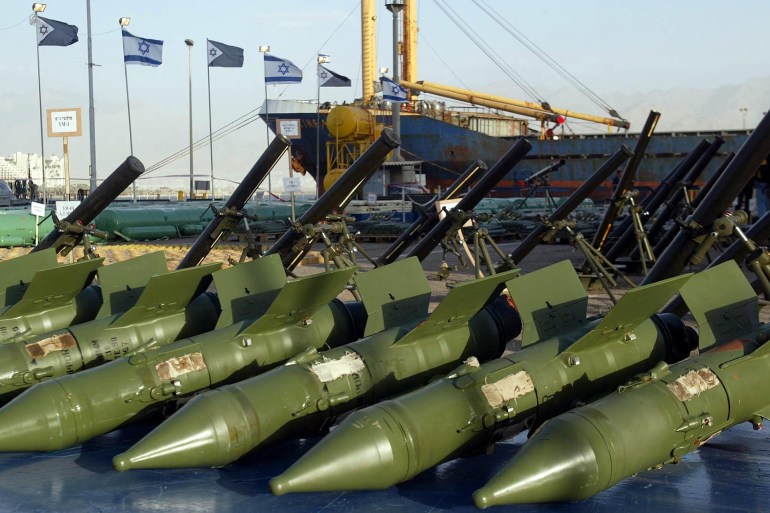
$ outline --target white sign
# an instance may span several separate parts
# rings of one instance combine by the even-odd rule
[[[45,216],[45,205],[42,203],[35,202],[31,202],[30,207],[30,212],[32,215],[39,216]]]
[[[69,109],[48,109],[47,112],[48,137],[59,137],[80,136],[82,133],[81,116],[81,112],[80,108],[73,108]]]
[[[277,132],[282,135],[290,139],[301,138],[300,119],[279,119],[277,122]]]
[[[376,205],[377,203],[377,194],[375,193],[368,193],[367,198],[367,204],[370,205]]]
[[[63,219],[67,217],[76,207],[80,205],[81,201],[56,201],[56,215],[59,219]]]
[[[297,193],[301,192],[301,177],[284,177],[283,180],[284,191],[288,193]]]

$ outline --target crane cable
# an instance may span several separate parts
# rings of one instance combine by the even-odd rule
[[[475,4],[512,36],[572,85],[585,96],[611,116],[619,119],[623,119],[618,112],[581,81],[571,73],[508,21],[502,15],[483,0],[471,0]]]
[[[479,34],[475,32],[465,20],[452,8],[446,2],[446,0],[434,0],[434,2],[461,31],[483,52],[489,57],[491,61],[524,91],[532,99],[540,103],[545,103],[543,96],[518,73],[509,65],[505,61]]]

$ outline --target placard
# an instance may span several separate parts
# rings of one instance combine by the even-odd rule
[[[40,216],[45,216],[45,205],[42,203],[34,202],[34,201],[30,203],[30,211],[31,215]]]
[[[300,119],[277,119],[277,133],[282,135],[290,139],[297,139],[301,137]]]
[[[291,193],[297,193],[301,192],[301,177],[284,177],[283,180],[284,192]]]
[[[65,109],[47,109],[46,113],[48,134],[49,137],[70,137],[82,135],[81,112],[81,108],[67,108]]]
[[[60,220],[66,218],[76,207],[80,205],[81,201],[56,201],[56,215]]]

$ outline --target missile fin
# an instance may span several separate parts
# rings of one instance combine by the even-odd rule
[[[164,251],[157,251],[132,258],[103,267],[99,271],[99,283],[101,287],[103,300],[102,305],[96,317],[97,319],[128,311],[136,302],[140,296],[142,291],[152,276],[168,273]]]
[[[518,269],[508,271],[467,282],[455,286],[424,322],[400,339],[395,345],[406,345],[425,337],[430,337],[446,329],[453,329],[468,323],[471,318],[501,293],[505,282],[512,280],[519,273]]]
[[[55,249],[49,249],[31,253],[7,260],[0,261],[0,308],[11,306],[20,300],[36,272],[40,270],[56,267],[58,264]]]
[[[427,317],[430,302],[431,290],[420,261],[415,256],[356,275],[354,279],[367,313],[367,318],[364,336],[368,336],[383,330],[416,322]]]
[[[624,336],[631,336],[635,327],[648,319],[667,303],[674,294],[692,277],[692,272],[656,282],[628,291],[599,323],[592,330],[569,347],[570,352],[579,351]]]
[[[258,333],[279,328],[308,320],[318,309],[328,304],[342,292],[357,269],[356,267],[339,269],[304,277],[286,283],[267,310],[258,320],[245,329],[243,333]]]
[[[248,319],[255,319],[263,315],[287,281],[286,274],[280,256],[276,254],[267,256],[242,263],[216,272],[213,276],[222,310],[216,326],[217,329]]]
[[[151,277],[135,304],[112,323],[108,329],[124,327],[139,322],[150,320],[161,315],[167,315],[183,311],[189,302],[207,289],[212,280],[211,275],[222,266],[219,262],[196,267],[192,267],[158,275]]]
[[[588,297],[572,264],[568,259],[524,275],[509,282],[508,289],[522,320],[522,348],[537,341],[569,331],[585,323],[587,314]]]
[[[689,282],[682,287],[680,293],[699,326],[699,347],[702,352],[715,345],[756,331],[759,326],[759,305],[757,295],[734,260],[730,260],[719,265],[696,274]]]
[[[98,268],[102,266],[103,259],[93,259],[36,271],[34,276],[21,299],[2,314],[1,318],[8,318],[31,314],[40,311],[41,308],[48,309],[69,303],[93,280]]]

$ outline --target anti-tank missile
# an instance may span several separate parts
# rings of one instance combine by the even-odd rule
[[[431,292],[421,267],[415,259],[393,264],[356,276],[357,286],[364,303],[344,303],[336,299],[356,269],[350,268],[304,277],[288,283],[279,255],[271,255],[215,273],[214,279],[222,304],[222,313],[216,330],[155,349],[144,350],[93,369],[45,381],[28,390],[0,410],[0,451],[47,451],[61,449],[111,431],[127,423],[147,417],[206,388],[234,382],[267,370],[310,347],[323,348],[344,344],[400,323],[425,319]]]
[[[471,355],[483,361],[501,355],[507,341],[520,331],[519,319],[511,305],[499,296],[500,287],[515,276],[516,270],[457,285],[426,320],[418,323],[413,320],[348,345],[320,353],[308,352],[265,374],[205,393],[195,398],[129,450],[115,457],[113,463],[117,469],[206,466],[218,466],[231,462],[262,444],[275,442],[289,437],[317,433],[338,415],[354,408],[421,385],[432,377],[446,372]]]
[[[586,499],[641,471],[664,463],[677,461],[723,431],[741,422],[749,421],[759,430],[763,418],[770,418],[770,400],[766,392],[767,375],[770,371],[770,325],[759,326],[757,300],[746,280],[738,272],[733,282],[720,281],[714,284],[722,291],[727,287],[740,288],[746,300],[723,309],[716,305],[720,315],[712,315],[703,323],[714,322],[710,329],[714,333],[732,332],[730,337],[723,337],[712,349],[672,366],[662,364],[630,381],[615,393],[556,417],[539,428],[505,467],[474,495],[475,504],[481,508],[494,505],[570,501]],[[708,303],[702,291],[696,291],[702,301]]]
[[[770,154],[770,114],[766,114],[739,150],[710,192],[702,201],[694,212],[685,221],[680,231],[650,271],[642,283],[649,283],[678,274],[686,265],[700,244],[699,238],[710,229],[712,224],[731,204],[733,200],[755,173],[764,159]]]
[[[471,211],[488,193],[530,150],[532,146],[528,141],[522,139],[512,146],[481,178],[477,183],[457,204],[452,210],[466,212]],[[435,225],[415,246],[408,254],[408,256],[415,256],[422,261],[437,246],[441,243],[445,236],[455,228],[459,228],[457,217],[448,214]],[[464,224],[464,219],[459,225]]]
[[[303,234],[302,227],[306,225],[313,225],[323,220],[329,214],[343,209],[383,162],[391,151],[400,145],[400,140],[391,129],[385,128],[380,136],[348,169],[295,223],[296,229],[290,229],[270,247],[266,254],[280,254],[285,268],[290,270],[294,268],[311,248],[306,244],[302,244]]]
[[[37,337],[20,337],[0,346],[0,405],[5,403],[34,384],[46,379],[72,373],[119,358],[146,344],[161,345],[214,329],[220,310],[218,297],[206,291],[211,281],[211,274],[219,268],[219,263],[151,276],[133,305],[123,312],[106,315],[92,321],[78,324]],[[165,268],[165,258],[162,251],[137,259],[147,263],[157,260]],[[225,296],[226,301],[235,299]]]
[[[439,221],[438,211],[434,208],[437,202],[448,201],[458,196],[464,188],[474,181],[478,176],[486,172],[488,168],[483,161],[477,160],[467,168],[465,172],[439,197],[425,206],[423,214],[410,225],[407,229],[377,260],[377,265],[386,265],[395,261],[414,241],[428,233]]]
[[[71,225],[82,227],[87,225],[93,221],[99,213],[111,203],[144,172],[144,166],[136,157],[130,156],[115,170],[61,222],[61,226],[53,230],[30,251],[35,252],[50,248],[54,248],[57,253],[67,254],[82,240],[84,233],[81,229],[71,230],[66,229]]]
[[[178,265],[176,269],[182,269],[198,265],[202,262],[219,240],[225,239],[235,229],[242,219],[241,211],[270,172],[291,145],[291,141],[282,135],[277,135],[227,200],[219,215],[215,216],[204,230]]]
[[[515,279],[508,287],[525,324],[522,350],[476,367],[466,365],[454,371],[447,377],[421,389],[353,413],[284,473],[270,482],[273,493],[342,490],[382,489],[412,478],[421,472],[446,460],[484,450],[505,433],[506,437],[519,430],[528,429],[586,399],[614,388],[636,373],[647,369],[660,360],[677,361],[689,355],[695,338],[677,317],[654,314],[690,276],[684,276],[628,292],[603,319],[590,321],[585,318],[587,298],[571,263],[566,261]]]

